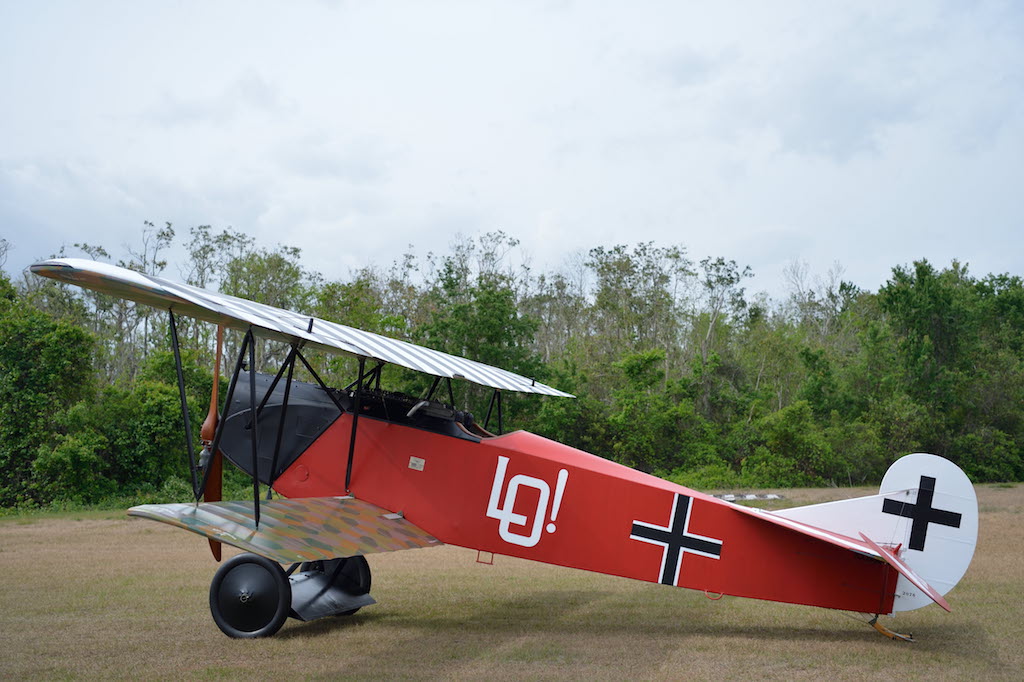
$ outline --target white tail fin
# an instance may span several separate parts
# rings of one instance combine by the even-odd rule
[[[855,538],[860,538],[862,534],[878,545],[894,550],[898,557],[937,594],[946,595],[964,575],[972,559],[977,539],[978,525],[977,501],[974,489],[966,474],[952,462],[934,455],[918,453],[903,457],[890,466],[881,483],[879,495],[777,511],[777,515]],[[932,603],[933,597],[902,574],[895,589],[894,611],[909,611]]]

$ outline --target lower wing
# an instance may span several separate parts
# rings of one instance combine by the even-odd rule
[[[437,546],[443,543],[403,518],[400,513],[391,513],[373,504],[350,497],[318,497],[274,500],[260,503],[260,522],[258,528],[255,522],[252,502],[239,501],[191,504],[160,504],[136,506],[128,510],[129,515],[146,518],[170,524],[282,563],[322,560],[372,553]]]

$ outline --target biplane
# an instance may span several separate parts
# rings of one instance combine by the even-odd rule
[[[930,454],[910,454],[892,463],[876,495],[771,512],[734,504],[524,431],[503,432],[502,395],[508,391],[567,399],[573,396],[521,375],[384,336],[98,262],[61,257],[30,266],[33,273],[167,310],[180,390],[194,501],[133,507],[128,513],[182,528],[206,537],[218,562],[223,542],[244,551],[222,564],[211,581],[209,603],[214,622],[229,637],[273,636],[289,616],[304,621],[331,615],[350,615],[373,602],[368,554],[451,544],[476,550],[693,590],[864,613],[881,633],[908,640],[880,624],[877,618],[935,603],[949,611],[945,596],[968,570],[978,535],[977,500],[970,480],[954,463]],[[180,314],[218,325],[216,374],[220,371],[222,329],[233,328],[243,335],[222,405],[215,389],[197,450],[190,427],[175,320]],[[305,356],[310,349],[348,354],[359,362],[352,383],[342,388],[327,386]],[[390,363],[424,374],[431,384],[418,397],[381,388],[382,368]],[[492,391],[483,423],[453,403],[452,380],[473,382]],[[244,471],[252,479],[252,500],[221,501],[223,459]],[[286,342],[286,360],[272,373],[257,372],[254,349],[257,337]],[[296,364],[305,368],[313,381],[295,379]]]

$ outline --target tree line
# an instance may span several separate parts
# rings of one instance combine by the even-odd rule
[[[683,246],[648,243],[594,247],[555,271],[535,272],[512,236],[499,232],[455,241],[442,253],[417,254],[413,249],[385,267],[366,267],[334,281],[306,267],[294,246],[262,246],[241,232],[204,225],[191,228],[181,242],[172,225],[145,224],[137,244],[115,262],[126,267],[377,332],[515,371],[576,394],[575,400],[506,395],[505,429],[522,428],[680,483],[702,488],[875,484],[894,458],[922,450],[952,459],[976,481],[1018,481],[1024,477],[1024,290],[1021,277],[1005,274],[975,277],[958,261],[940,269],[925,260],[893,267],[890,279],[876,291],[865,291],[844,280],[838,266],[817,278],[800,262],[787,267],[788,294],[782,301],[746,292],[750,269],[722,257],[692,260]],[[26,274],[16,282],[0,279],[0,507],[43,504],[58,500],[89,502],[120,497],[148,500],[188,498],[185,448],[166,313]],[[207,406],[213,379],[214,328],[181,318],[178,331],[184,353],[188,399],[196,430]],[[356,370],[352,358],[324,354],[314,358],[327,382],[347,386]],[[384,384],[418,395],[430,378],[389,366]],[[490,392],[456,381],[455,407],[483,412]],[[275,372],[288,350],[280,344],[260,342],[257,366]],[[76,253],[113,262],[103,246],[75,244]],[[176,247],[185,256],[172,267],[165,256]],[[229,332],[226,357],[241,340]]]

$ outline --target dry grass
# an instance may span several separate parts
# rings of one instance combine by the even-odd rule
[[[917,644],[893,643],[842,613],[732,598],[713,602],[696,593],[497,556],[495,566],[476,565],[474,552],[450,547],[371,556],[378,602],[353,617],[305,623],[289,621],[275,639],[235,641],[221,635],[209,616],[206,591],[215,568],[202,538],[151,522],[102,513],[0,520],[0,678],[238,678],[245,677],[462,678],[778,678],[1019,679],[1024,668],[1024,523],[1024,487],[979,486],[982,515],[981,538],[972,568],[951,595],[952,615],[932,606],[891,620],[894,629],[915,633]],[[787,491],[789,504],[851,496],[858,491]]]

